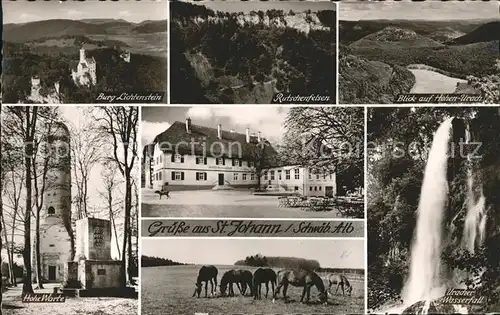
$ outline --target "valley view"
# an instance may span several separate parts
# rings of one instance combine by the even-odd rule
[[[459,4],[453,7],[443,4],[443,12],[451,13],[443,17],[433,15],[433,11],[422,5],[418,8],[413,8],[416,13],[402,11],[402,5],[406,11],[411,9],[409,4],[385,4],[384,14],[363,15],[359,9],[370,10],[370,4],[358,4],[350,6],[346,3],[341,8],[339,19],[339,39],[340,43],[339,64],[339,103],[393,103],[397,94],[416,93],[452,93],[481,94],[486,102],[493,102],[498,89],[495,84],[500,83],[498,63],[500,56],[499,44],[500,34],[500,23],[498,19],[486,17],[480,18],[459,19],[458,14],[453,20],[453,12]],[[381,19],[372,19],[380,15]]]

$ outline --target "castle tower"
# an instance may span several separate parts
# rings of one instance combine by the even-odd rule
[[[71,224],[71,181],[70,136],[68,128],[62,123],[57,123],[51,127],[47,140],[50,150],[49,169],[47,173],[47,185],[44,196],[44,205],[40,215],[40,250],[42,273],[42,278],[50,282],[60,282],[64,280],[64,266],[67,261],[71,260],[72,240],[73,231]]]
[[[80,50],[80,62],[85,62],[85,49],[82,47]]]

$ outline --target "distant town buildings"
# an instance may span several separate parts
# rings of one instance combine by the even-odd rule
[[[76,67],[71,69],[72,73],[72,78],[74,82],[78,85],[90,86],[90,84],[95,85],[97,81],[96,74],[96,62],[94,58],[86,58],[85,49],[81,47],[80,52],[80,58],[78,63]]]

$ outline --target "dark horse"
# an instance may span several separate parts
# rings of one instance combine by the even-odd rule
[[[228,290],[228,296],[234,296],[234,290],[233,285],[235,282],[241,294],[244,295],[246,291],[247,285],[250,289],[250,291],[253,295],[252,280],[252,273],[247,270],[237,270],[231,269],[223,274],[220,284],[220,291],[222,296],[226,296],[226,290]]]
[[[272,293],[274,297],[277,276],[273,269],[269,268],[259,268],[254,272],[253,279],[254,295],[254,299],[261,299],[261,289],[262,283],[265,283],[266,289],[266,293],[265,297],[268,298],[269,286],[269,281],[272,286]]]
[[[287,299],[286,292],[287,294],[288,284],[297,287],[304,287],[301,297],[300,302],[302,302],[306,294],[307,294],[306,302],[309,302],[310,298],[310,291],[312,286],[316,286],[320,294],[319,295],[320,301],[325,304],[327,303],[328,294],[326,289],[320,276],[313,271],[284,269],[279,271],[277,275],[278,279],[278,285],[274,297],[278,295],[282,286],[283,288],[283,296],[285,300]]]
[[[332,285],[336,285],[336,289],[335,294],[338,290],[340,286],[341,287],[343,296],[344,295],[346,290],[350,297],[352,292],[352,287],[347,278],[343,275],[333,274],[329,274],[327,277],[330,292],[331,290]]]
[[[206,266],[202,266],[199,271],[196,283],[195,284],[195,290],[192,296],[193,298],[196,294],[199,298],[203,286],[202,282],[205,282],[205,297],[207,297],[208,282],[210,282],[211,286],[211,295],[212,295],[216,292],[218,271],[216,267],[212,265],[208,265]],[[215,291],[214,288],[214,281],[215,283]]]

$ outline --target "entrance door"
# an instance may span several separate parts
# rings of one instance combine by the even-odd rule
[[[223,173],[219,173],[218,176],[218,185],[224,185],[224,175]]]
[[[56,279],[56,266],[48,266],[48,280],[51,281],[55,281]]]
[[[333,198],[333,187],[331,186],[326,186],[325,189],[325,196],[329,198]]]

